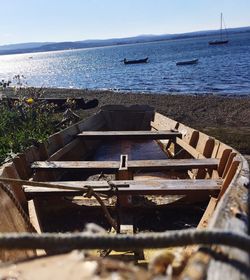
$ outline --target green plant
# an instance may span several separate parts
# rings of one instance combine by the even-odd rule
[[[17,92],[19,91],[19,96],[15,101],[9,100],[0,104],[0,162],[3,162],[7,158],[12,157],[12,155],[21,151],[30,146],[43,141],[59,127],[55,126],[58,122],[57,115],[54,114],[55,109],[55,105],[46,103],[46,102],[38,99],[41,95],[42,89],[37,90],[33,88],[20,88]]]

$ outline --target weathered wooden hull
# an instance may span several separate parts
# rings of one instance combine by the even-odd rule
[[[0,193],[1,199],[0,210],[3,214],[0,225],[0,231],[4,233],[12,232],[75,231],[82,231],[87,223],[93,222],[109,231],[118,224],[112,224],[112,217],[115,221],[117,208],[119,212],[119,232],[131,234],[138,231],[154,231],[158,220],[158,231],[185,228],[182,219],[186,216],[198,216],[194,219],[184,220],[195,224],[200,229],[222,229],[247,234],[248,181],[249,171],[246,160],[234,149],[200,132],[157,113],[150,106],[132,106],[128,108],[121,106],[105,106],[101,111],[92,117],[51,136],[46,143],[33,147],[18,156],[10,163],[5,164],[0,171],[0,177],[5,179],[0,182]],[[187,265],[176,274],[181,279],[188,277],[192,279],[208,278],[219,279],[226,273],[230,273],[231,279],[247,278],[245,267],[249,269],[248,255],[238,249],[216,246],[216,251],[209,249],[197,251],[198,246],[190,246],[183,251],[189,256]],[[46,257],[22,262],[14,268],[8,265],[0,269],[0,276],[10,272],[21,271],[27,277],[31,267],[36,266],[37,279],[43,279],[43,275],[58,276],[67,279],[70,268],[65,265],[59,270],[51,264],[50,258]],[[11,250],[0,249],[1,261],[19,261],[25,258],[45,253],[32,250]],[[123,259],[136,260],[140,262],[150,262],[152,258],[152,250],[144,250],[144,254],[133,251],[129,254],[122,252],[111,252],[112,258],[118,255]],[[107,195],[102,201],[111,215],[111,221],[104,215],[102,206],[86,191],[86,186],[99,195]],[[103,264],[103,270],[114,273],[116,265],[121,276],[123,264],[114,260],[111,264]],[[132,267],[126,272],[130,275],[152,278],[152,271],[139,270],[136,272]],[[89,258],[93,265],[89,275],[97,273],[96,264],[101,262],[94,257]],[[55,257],[59,262],[66,263],[69,258],[68,254]],[[81,270],[77,257],[72,259],[76,271]],[[170,253],[158,254],[158,258],[168,259]],[[198,213],[197,206],[204,207],[205,211]],[[76,273],[72,279],[79,279],[80,274]],[[234,266],[235,261],[242,266]],[[110,270],[106,266],[113,266]],[[217,254],[220,249],[220,258]],[[223,262],[220,261],[223,253]]]

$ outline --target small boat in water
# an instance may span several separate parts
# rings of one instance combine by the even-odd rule
[[[176,63],[177,66],[186,65],[188,65],[197,64],[199,60],[197,59],[192,59],[194,60],[190,60],[177,62]]]
[[[215,41],[211,41],[210,40],[209,45],[219,45],[226,44],[230,41],[228,40],[213,40]]]
[[[226,44],[230,41],[228,39],[222,38],[224,37],[223,32],[223,28],[222,24],[223,20],[223,16],[221,12],[220,27],[220,38],[216,40],[210,41],[209,40],[209,45],[219,45]]]
[[[49,137],[46,142],[28,149],[0,167],[0,258],[1,262],[0,273],[1,279],[35,279],[52,279],[72,280],[83,279],[157,279],[156,275],[162,276],[171,265],[174,279],[213,279],[216,273],[216,279],[246,279],[244,275],[249,259],[247,253],[234,249],[234,246],[246,251],[250,248],[243,242],[250,241],[247,232],[247,188],[249,173],[248,164],[242,155],[232,148],[216,139],[156,112],[151,106],[137,105],[127,107],[115,105],[103,106],[95,115]],[[168,247],[192,245],[184,248],[174,249]],[[204,242],[208,247],[199,247]],[[145,269],[147,262],[150,269]],[[82,251],[71,251],[76,248]],[[194,230],[184,230],[188,227]]]
[[[147,63],[148,61],[148,57],[146,57],[146,58],[134,60],[127,60],[125,57],[123,61],[124,63],[125,64],[134,64]]]

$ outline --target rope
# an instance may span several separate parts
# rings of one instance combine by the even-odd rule
[[[104,213],[104,215],[111,226],[117,231],[117,226],[116,222],[112,217],[109,212],[105,204],[102,200],[100,196],[95,192],[93,190],[90,186],[88,190],[88,192],[84,195],[89,198],[93,196],[97,201],[100,205]]]
[[[30,221],[29,217],[23,209],[23,208],[15,196],[8,187],[0,183],[0,188],[7,194],[14,204],[25,222],[29,230],[33,232],[36,232],[36,230]]]
[[[161,248],[199,244],[209,245],[218,244],[237,248],[250,253],[250,237],[226,231],[214,230],[209,231],[205,230],[197,230],[192,230],[171,231],[160,233],[148,233],[133,235],[125,235],[121,234],[113,235],[99,233],[95,234],[89,232],[77,233],[65,233],[61,234],[57,233],[44,233],[40,235],[39,234],[23,233],[6,233],[0,234],[0,248],[9,249],[36,249],[55,250],[59,248],[62,248],[70,250],[75,249],[104,249],[125,250],[149,248]]]
[[[83,193],[87,192],[89,187],[93,188],[94,189],[104,189],[109,188],[110,190],[110,186],[100,185],[99,187],[98,185],[94,186],[89,186],[86,181],[86,185],[78,186],[70,186],[61,184],[57,182],[58,183],[49,182],[51,183],[44,182],[32,181],[17,179],[0,177],[0,182],[7,183],[14,183],[20,185],[25,185],[35,187],[41,187],[54,189],[71,190],[82,191]],[[123,185],[119,185],[119,187],[129,187],[129,184],[125,184]]]
[[[115,229],[117,233],[120,233],[120,200],[118,187],[110,180],[107,180],[107,182],[110,187],[111,191],[113,191],[113,192],[116,197],[115,211],[117,215],[116,219],[115,223],[116,221],[116,227]]]
[[[54,189],[54,188],[58,189],[67,190],[72,190],[81,191],[85,192],[88,191],[88,185],[84,185],[79,187],[75,186],[70,186],[59,184],[54,184],[53,182],[49,183],[44,182],[32,181],[17,179],[0,177],[0,182],[7,183],[15,183],[21,185],[25,185],[35,187],[42,187]],[[95,186],[95,188],[104,188],[106,187],[100,186]]]

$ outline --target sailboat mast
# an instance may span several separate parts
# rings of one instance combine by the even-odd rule
[[[218,39],[211,41],[209,41],[209,45],[216,45],[227,44],[228,42],[227,36],[226,35],[226,39],[225,37],[223,41],[223,39],[224,35],[223,37],[223,24],[225,28],[225,32],[226,31],[226,27],[224,22],[223,19],[223,14],[221,11],[220,16],[220,32],[218,29],[216,37],[218,38]],[[220,38],[217,37],[221,36],[220,37]]]
[[[220,38],[222,41],[222,13],[221,13],[220,26]]]

